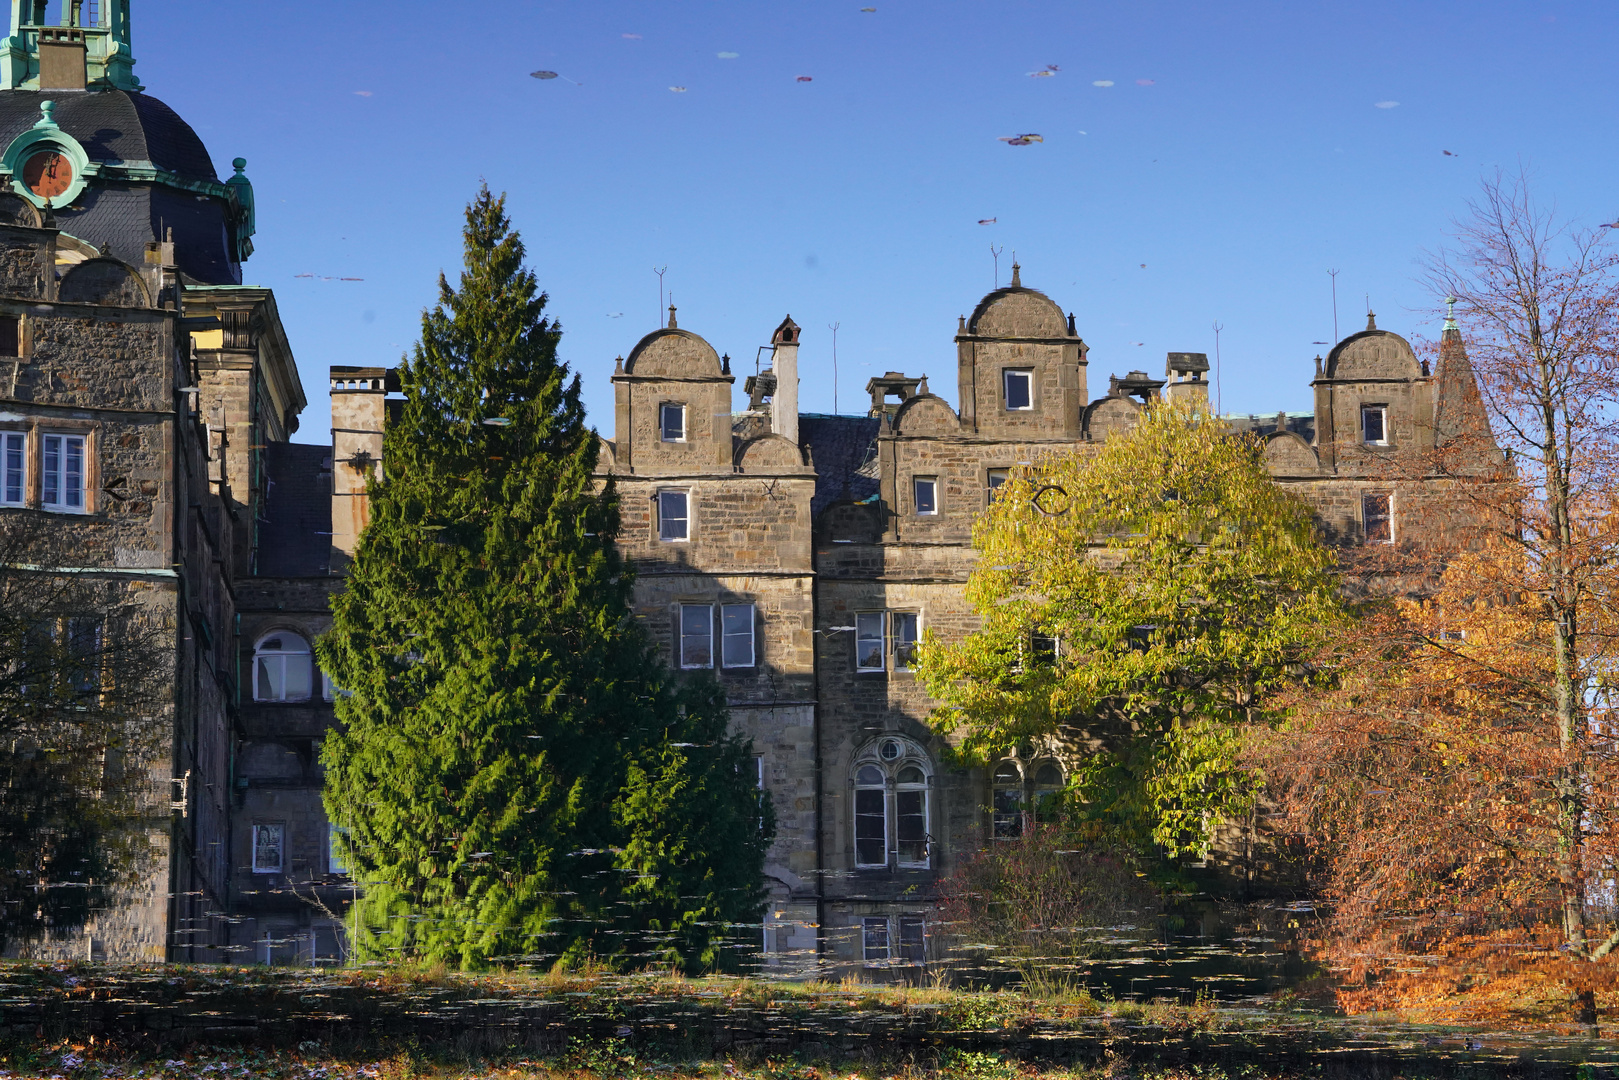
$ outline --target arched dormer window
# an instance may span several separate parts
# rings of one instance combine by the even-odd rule
[[[264,636],[255,647],[253,670],[253,697],[255,701],[281,702],[286,701],[307,701],[311,696],[313,681],[313,665],[310,646],[304,638],[290,631],[279,631]]]
[[[853,773],[855,866],[864,869],[889,868],[918,869],[930,867],[932,840],[930,829],[932,764],[926,752],[911,740],[896,736],[886,736],[865,747],[857,756]]]

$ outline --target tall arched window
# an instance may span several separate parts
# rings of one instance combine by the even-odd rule
[[[930,810],[931,764],[925,751],[909,739],[891,736],[879,739],[858,753],[853,775],[855,865],[860,868],[882,868],[894,866],[911,870],[931,866]]]
[[[1059,766],[1054,761],[1047,761],[1038,765],[1035,771],[1032,795],[1032,801],[1035,820],[1044,823],[1055,821],[1057,816],[1061,793],[1065,785],[1063,775]]]
[[[1023,815],[1024,787],[1022,769],[1016,761],[1007,758],[999,763],[993,775],[993,793],[992,798],[993,834],[996,839],[1009,839],[1021,836],[1023,829]]]
[[[313,683],[313,665],[309,643],[296,633],[281,631],[264,636],[255,647],[253,670],[253,696],[255,701],[304,701],[310,699]]]

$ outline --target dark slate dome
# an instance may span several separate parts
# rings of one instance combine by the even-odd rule
[[[53,102],[55,124],[82,145],[91,160],[108,168],[68,206],[53,208],[58,229],[130,263],[141,263],[147,243],[163,240],[172,229],[178,267],[191,281],[206,284],[240,284],[242,274],[232,241],[232,211],[208,150],[191,126],[163,101],[143,93],[112,89],[92,90],[0,90],[0,149],[40,121],[42,102]],[[128,175],[126,171],[152,168],[175,176],[182,186]]]
[[[54,118],[59,127],[79,141],[93,160],[116,164],[147,162],[187,180],[219,180],[208,151],[193,129],[172,108],[153,96],[119,90],[81,91],[62,90],[46,91],[12,90],[0,92],[0,148],[34,125],[41,117],[40,104],[47,100],[55,103]]]

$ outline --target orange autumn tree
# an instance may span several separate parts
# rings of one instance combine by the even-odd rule
[[[1486,183],[1448,249],[1430,260],[1429,283],[1460,307],[1440,340],[1438,381],[1449,390],[1418,476],[1407,463],[1390,462],[1391,480],[1423,480],[1434,495],[1409,501],[1405,534],[1421,540],[1385,551],[1382,583],[1440,582],[1428,601],[1399,603],[1370,615],[1327,661],[1341,676],[1336,692],[1302,703],[1283,745],[1273,744],[1266,764],[1287,815],[1314,838],[1337,909],[1330,932],[1340,954],[1367,957],[1442,946],[1460,935],[1514,927],[1546,930],[1575,962],[1603,960],[1619,943],[1614,917],[1616,801],[1612,710],[1619,545],[1612,494],[1619,477],[1619,259],[1603,234],[1563,226],[1535,205],[1523,178]],[[1594,1023],[1596,972],[1570,974],[1583,1023]]]

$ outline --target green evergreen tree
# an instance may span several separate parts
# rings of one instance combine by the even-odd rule
[[[723,696],[712,682],[674,679],[630,616],[631,574],[612,545],[620,523],[614,488],[594,478],[599,439],[585,424],[577,379],[556,356],[560,335],[499,199],[483,189],[466,213],[464,272],[456,289],[440,276],[440,302],[423,316],[422,339],[400,370],[404,407],[385,432],[383,473],[370,479],[372,521],[361,537],[345,590],[333,599],[334,625],[316,646],[323,667],[340,687],[337,729],[324,741],[328,806],[364,891],[352,922],[358,955],[460,966],[604,959],[678,961],[690,970],[720,963],[728,926],[761,917],[761,865],[774,824],[753,783],[750,745],[729,733]]]

